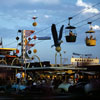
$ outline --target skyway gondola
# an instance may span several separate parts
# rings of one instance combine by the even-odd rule
[[[76,27],[70,25],[70,21],[72,18],[73,17],[69,17],[69,22],[67,27],[65,27],[66,32],[64,33],[69,33],[70,34],[65,36],[66,40],[66,42],[76,42],[76,38],[77,36],[75,32]],[[68,29],[68,32],[67,31]]]

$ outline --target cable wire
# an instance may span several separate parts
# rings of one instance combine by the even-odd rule
[[[100,15],[100,11],[98,14],[92,16],[80,21],[74,24],[75,25],[80,24],[82,22],[89,20],[89,19],[98,15]]]
[[[72,16],[72,17],[75,17],[79,15],[85,11],[91,8],[89,7],[87,9],[84,10],[84,9],[78,13]],[[80,24],[80,22],[82,22],[87,20],[93,17],[95,17],[96,15],[99,15],[100,13],[95,15],[88,18],[79,22],[78,22],[75,24],[73,25]],[[40,33],[40,32],[44,31],[52,27],[51,26],[48,26],[47,28],[45,28],[39,31],[37,31],[37,33]],[[57,23],[56,23],[56,25],[60,24],[60,23],[64,22],[69,19],[65,19]],[[93,5],[91,7],[94,7],[100,4],[100,2]],[[81,27],[88,24],[84,24],[77,27]],[[92,22],[97,20],[100,19],[99,17],[98,19],[94,20]],[[7,44],[7,46],[12,44],[12,43]],[[41,41],[37,43],[43,42]],[[14,43],[14,42],[13,42]]]
[[[84,10],[84,9],[78,13],[72,16],[73,17],[75,17],[79,15],[85,11],[91,8],[89,6],[88,8]],[[48,26],[48,27],[41,30],[36,33],[39,33],[46,30],[50,28],[52,26]],[[55,24],[57,25],[61,23],[67,21],[65,20],[69,20],[67,19],[69,18],[65,19]],[[100,4],[100,2],[98,3],[97,3],[91,6],[92,7],[94,7]]]
[[[96,19],[91,21],[92,23],[100,19],[100,18],[98,18]],[[81,27],[85,25],[87,25],[87,23],[79,26],[77,26],[77,28]]]
[[[73,17],[75,17],[87,10],[92,8],[88,7],[87,9],[84,9],[78,13],[72,16]],[[98,3],[97,3],[91,6],[92,7],[94,7],[100,4],[100,2]]]
[[[14,41],[9,43],[5,45],[3,46],[6,46],[11,45],[16,43],[16,41]]]

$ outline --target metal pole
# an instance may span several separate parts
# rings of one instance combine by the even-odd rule
[[[22,59],[23,63],[25,66],[25,78],[24,79],[26,84],[26,60],[25,56],[26,52],[25,39],[25,30],[23,30],[22,33]]]
[[[57,68],[57,51],[55,54],[55,64]]]
[[[22,33],[22,59],[25,60],[26,47],[25,44],[25,30],[23,30]]]
[[[60,52],[60,65],[62,65],[62,54]]]

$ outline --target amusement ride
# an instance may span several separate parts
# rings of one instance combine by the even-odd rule
[[[73,18],[71,17],[68,18],[69,22],[67,27],[65,27],[65,31],[66,35],[65,38],[66,38],[66,42],[76,42],[76,40],[77,34],[75,33],[76,31],[75,32],[76,27],[72,26],[71,27],[70,20]],[[67,34],[68,32],[69,34],[68,36]],[[68,30],[68,31],[67,32],[67,30]]]
[[[92,22],[88,22],[88,23],[90,26],[90,30],[88,31],[86,31],[86,36],[85,43],[86,41],[86,46],[95,46],[96,44],[96,40],[95,31],[93,29],[91,23],[92,25]]]

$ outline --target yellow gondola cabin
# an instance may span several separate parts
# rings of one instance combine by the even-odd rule
[[[86,32],[87,35],[85,40],[86,46],[95,46],[96,44],[96,40],[95,31],[93,31],[91,24],[91,22],[88,22],[89,25],[90,23],[90,29],[91,30],[87,31]]]

